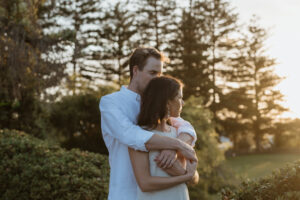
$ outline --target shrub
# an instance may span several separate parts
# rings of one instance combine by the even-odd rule
[[[228,189],[223,191],[222,194],[224,200],[251,200],[255,199],[260,200],[273,200],[278,199],[276,200],[287,199],[300,199],[300,160],[293,163],[288,164],[286,167],[275,171],[273,171],[272,175],[259,179],[255,181],[247,181],[243,182],[241,186],[237,191],[233,191]]]
[[[62,146],[68,149],[77,148],[95,153],[108,154],[107,149],[102,138],[100,123],[99,101],[98,97],[92,94],[81,94],[77,95],[71,96],[66,96],[62,98],[60,102],[55,102],[51,107],[50,121],[51,125],[54,129],[56,134],[55,138],[63,138],[59,141]]]
[[[0,130],[0,155],[1,159],[0,164],[0,199],[41,199],[45,200],[50,199],[106,199],[108,190],[109,168],[106,156],[82,151],[76,149],[69,151],[63,149],[57,146],[52,146],[45,142],[34,137],[18,131]]]

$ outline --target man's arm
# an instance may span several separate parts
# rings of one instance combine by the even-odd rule
[[[181,133],[184,133],[191,136],[192,141],[191,143],[189,142],[192,146],[194,146],[197,139],[197,135],[195,130],[193,126],[187,121],[183,119],[180,117],[175,118],[171,117],[171,122],[173,127],[177,128],[178,137]],[[184,138],[186,137],[182,137],[182,139],[186,142]],[[188,138],[187,138],[188,140],[190,139]]]
[[[179,139],[195,147],[195,143],[197,139],[197,135],[195,130],[193,126],[187,121],[186,121],[180,117],[174,118],[176,117],[171,117],[171,123],[177,130],[178,135]],[[177,152],[169,150],[163,150],[157,158],[156,160],[158,166],[165,169],[170,168],[175,164],[176,160],[176,154]],[[179,170],[178,173],[182,173],[182,170]],[[174,168],[178,169],[178,165]],[[177,173],[175,169],[174,173]]]
[[[177,133],[179,133],[177,137],[178,138],[183,141],[193,146],[194,146],[196,141],[197,137],[195,130],[191,124],[187,121],[184,120],[180,117],[176,117],[178,118],[170,117],[172,126],[176,128],[177,129]],[[167,168],[171,168],[174,164],[176,161],[176,153],[175,151],[167,150],[163,150],[157,159],[157,163],[159,167],[166,169]]]
[[[102,132],[110,135],[118,140],[122,143],[136,150],[146,151],[149,150],[168,149],[177,150],[181,152],[187,159],[193,160],[197,160],[194,150],[190,146],[179,140],[175,138],[160,136],[149,131],[145,130],[133,123],[125,113],[123,113],[119,106],[114,101],[114,99],[105,96],[101,98],[100,104],[101,120],[101,124]]]
[[[177,152],[173,150],[162,150],[161,152],[156,159],[157,162],[156,162],[159,167],[165,169],[172,168],[172,167],[176,162],[177,156]],[[186,133],[180,133],[178,137],[177,138],[182,141],[192,146],[193,138],[190,134]],[[178,166],[177,166],[174,168],[178,169]],[[179,162],[178,162],[176,163],[181,163]],[[181,169],[180,171],[182,171]]]
[[[165,177],[151,176],[149,166],[149,160],[148,153],[139,151],[134,151],[133,149],[129,148],[128,149],[135,177],[140,188],[143,192],[148,192],[165,189],[188,181],[192,179],[193,175],[195,172],[197,166],[196,162],[191,163],[187,168],[187,172],[185,175],[173,177]]]
[[[188,133],[183,132],[179,134],[178,139],[179,139],[185,142],[190,145],[194,144],[195,142],[194,138]],[[188,182],[187,183],[191,185],[196,184],[199,182],[199,174],[197,170],[196,170],[192,179],[193,180],[191,180]]]
[[[173,176],[177,176],[182,175],[186,173],[185,167],[182,161],[182,160],[177,159],[177,152],[173,150],[162,150],[161,152],[155,160],[157,164],[157,166],[161,168],[170,175]],[[191,145],[193,141],[193,137],[190,134],[186,133],[180,133],[178,137],[177,138],[182,141],[190,145]],[[174,155],[174,160],[172,160],[172,158]],[[171,156],[171,160],[170,158]]]
[[[193,161],[197,161],[196,153],[192,147],[186,143],[178,139],[179,138],[174,138],[163,136],[157,135],[159,134],[154,134],[145,144],[147,149],[150,150],[165,150],[165,149],[178,151],[187,159]]]

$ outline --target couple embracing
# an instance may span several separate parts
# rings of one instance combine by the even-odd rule
[[[197,158],[193,146],[196,140],[196,134],[194,129],[190,123],[180,118],[181,109],[184,103],[182,93],[183,86],[180,80],[169,76],[162,76],[163,64],[166,59],[161,52],[153,48],[146,48],[142,47],[134,50],[129,60],[130,72],[130,83],[127,87],[123,85],[120,91],[102,97],[100,101],[101,123],[103,138],[109,152],[110,175],[109,192],[108,200],[185,200],[189,199],[188,190],[186,184],[198,182],[197,163]]]

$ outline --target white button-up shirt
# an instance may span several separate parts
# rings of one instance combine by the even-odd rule
[[[147,131],[136,125],[138,116],[140,109],[140,96],[136,93],[128,89],[123,85],[120,91],[102,97],[100,102],[101,122],[101,127],[104,141],[108,149],[109,153],[110,174],[109,193],[108,200],[137,200],[137,185],[131,164],[128,151],[128,147],[138,150],[147,151],[145,144],[153,135],[154,133]],[[196,138],[196,134],[194,128],[187,122],[180,118],[172,119],[172,123],[180,127],[177,127],[179,132],[186,132],[192,135],[195,142]]]

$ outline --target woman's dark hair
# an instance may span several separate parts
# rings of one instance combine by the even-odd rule
[[[167,104],[169,100],[173,100],[178,94],[179,89],[183,87],[183,85],[181,81],[177,79],[170,76],[163,76],[152,79],[147,86],[141,96],[141,107],[140,112],[138,118],[138,126],[144,126],[148,129],[154,129],[157,127],[159,120],[161,121],[167,114]]]

